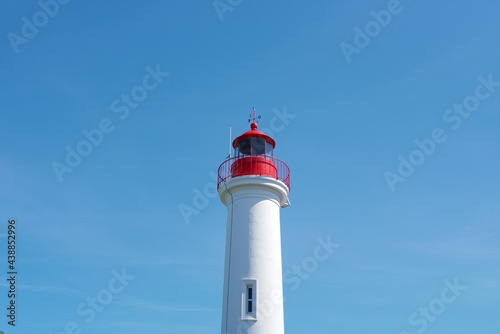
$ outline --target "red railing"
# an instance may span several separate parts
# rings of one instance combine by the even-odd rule
[[[234,157],[227,160],[221,164],[218,170],[218,174],[217,189],[218,189],[221,183],[231,178],[247,175],[259,175],[272,177],[285,183],[290,190],[290,168],[282,161],[273,157],[264,155],[244,155],[242,156]]]

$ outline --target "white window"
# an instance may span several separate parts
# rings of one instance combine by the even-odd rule
[[[243,289],[242,294],[242,320],[256,320],[257,299],[256,280],[254,279],[244,279],[242,286]]]

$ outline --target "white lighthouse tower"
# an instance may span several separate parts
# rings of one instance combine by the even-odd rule
[[[222,321],[222,334],[284,334],[284,324],[280,216],[280,208],[290,205],[288,197],[290,189],[290,171],[286,164],[272,155],[275,144],[273,138],[258,130],[257,118],[254,111],[251,126],[251,130],[236,138],[232,145],[235,150],[235,156],[222,163],[218,171],[218,190],[221,200],[227,207],[227,230]]]

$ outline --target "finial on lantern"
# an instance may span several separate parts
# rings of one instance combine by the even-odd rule
[[[258,125],[258,119],[262,118],[261,117],[261,115],[257,116],[255,108],[253,108],[253,116],[252,114],[248,115],[250,116],[250,120],[249,118],[248,122],[252,122],[251,124],[251,128],[253,129],[257,129]]]

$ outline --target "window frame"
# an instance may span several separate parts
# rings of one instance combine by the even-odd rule
[[[271,143],[264,138],[256,137],[249,137],[239,141],[238,145],[234,148],[235,150],[235,156],[256,155],[269,156],[273,156],[273,151],[274,149]],[[261,149],[261,153],[255,152],[257,147]],[[263,143],[257,144],[260,140]]]
[[[242,280],[242,320],[253,320],[253,321],[257,320],[257,299],[258,293],[256,279],[247,278]],[[249,305],[251,305],[251,312],[249,312]],[[249,296],[250,289],[252,294],[253,295]]]

